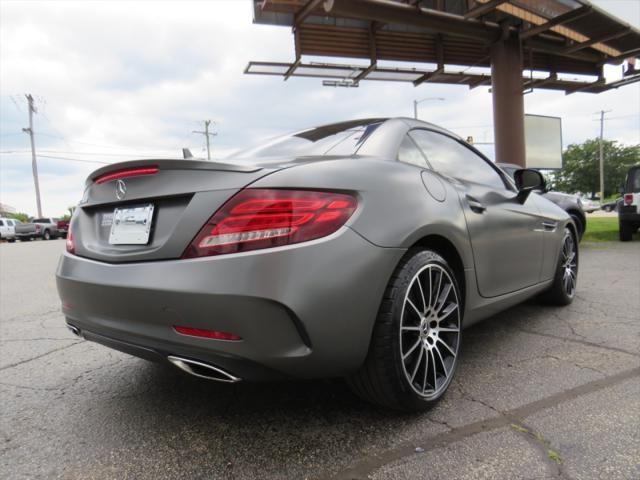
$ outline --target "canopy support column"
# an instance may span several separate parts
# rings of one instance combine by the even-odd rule
[[[522,59],[520,47],[517,39],[509,39],[496,42],[491,48],[492,95],[493,99],[494,135],[496,162],[510,163],[525,166],[524,110],[522,71]]]

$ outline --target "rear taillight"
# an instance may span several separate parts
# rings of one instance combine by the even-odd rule
[[[357,208],[357,200],[351,195],[339,193],[297,190],[286,190],[248,189],[242,191],[228,201],[204,226],[183,254],[183,258],[191,258],[239,252],[287,245],[324,237],[333,233],[343,226]]]
[[[100,184],[119,179],[131,177],[138,176],[152,175],[158,173],[159,169],[158,166],[148,166],[150,167],[133,168],[118,170],[113,172],[107,173],[98,177],[94,180],[96,184]]]
[[[36,224],[35,227],[36,232],[39,232],[41,230],[42,226],[38,224]]]
[[[66,250],[68,253],[75,254],[75,244],[73,236],[71,229],[71,227],[69,224],[66,240]]]
[[[633,193],[627,193],[629,194],[624,194],[623,200],[625,205],[632,205],[634,196]]]

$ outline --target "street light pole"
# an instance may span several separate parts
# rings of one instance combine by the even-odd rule
[[[441,97],[429,97],[419,100],[413,100],[414,114],[414,118],[418,120],[418,104],[424,102],[432,100],[439,101],[444,101],[445,99]]]
[[[599,149],[599,163],[600,197],[600,203],[602,204],[604,200],[604,166],[603,143],[604,117],[609,111],[600,110],[600,126]]]

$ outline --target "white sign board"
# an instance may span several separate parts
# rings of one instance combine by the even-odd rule
[[[562,158],[562,139],[561,118],[526,114],[524,119],[525,133],[525,143],[526,167],[540,169],[561,169],[563,165]]]

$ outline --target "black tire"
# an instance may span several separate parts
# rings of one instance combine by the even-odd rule
[[[577,215],[573,213],[570,214],[570,215],[576,227],[576,229],[578,233],[578,240],[579,242],[582,238],[583,234],[585,230],[585,226],[583,223],[582,219]]]
[[[619,220],[619,237],[620,241],[624,242],[631,241],[632,237],[633,231],[629,222],[624,222],[621,220]]]
[[[576,292],[579,258],[578,242],[571,228],[565,227],[565,231],[563,239],[563,244],[560,252],[552,286],[539,297],[543,302],[552,305],[562,306],[569,305],[573,301]],[[575,253],[575,268],[572,268],[574,276],[574,281],[572,291],[568,291],[565,281],[565,273],[567,269],[567,259],[565,255],[566,242],[572,242]]]
[[[460,350],[461,332],[463,313],[463,302],[456,276],[444,258],[431,250],[412,250],[407,253],[395,270],[386,289],[374,327],[367,357],[361,368],[347,379],[347,383],[356,394],[365,400],[385,408],[407,411],[422,411],[433,405],[446,391],[455,373]],[[443,345],[446,335],[455,335],[455,341],[449,336],[446,341],[455,347],[455,354],[443,360],[443,355],[439,359],[441,370],[436,372],[438,363],[433,344],[427,345],[428,338],[422,338],[430,328],[421,326],[419,333],[402,331],[403,310],[410,293],[415,296],[415,279],[423,278],[428,271],[429,285],[436,282],[438,272],[447,286],[452,285],[443,303],[427,307],[425,294],[420,290],[423,300],[424,311],[421,324],[436,323],[426,318],[428,309],[438,317],[438,327],[452,321],[451,313],[437,315],[450,308],[451,303],[443,306],[446,301],[453,298],[458,307],[454,310],[459,333],[444,333],[437,331],[435,335],[441,335]],[[407,362],[412,360],[408,353],[403,355],[401,336],[410,333],[417,335],[418,340],[413,347],[420,356],[414,365],[424,373],[423,396],[415,390],[415,383],[407,377]],[[432,375],[433,393],[426,394],[427,375]],[[427,373],[429,358],[433,358],[432,370]],[[439,340],[435,340],[434,344],[438,345]],[[426,363],[422,366],[423,357]],[[443,298],[436,294],[437,299]],[[448,276],[442,274],[443,270]]]
[[[51,240],[52,238],[52,237],[49,230],[45,230],[43,233],[43,240]]]

